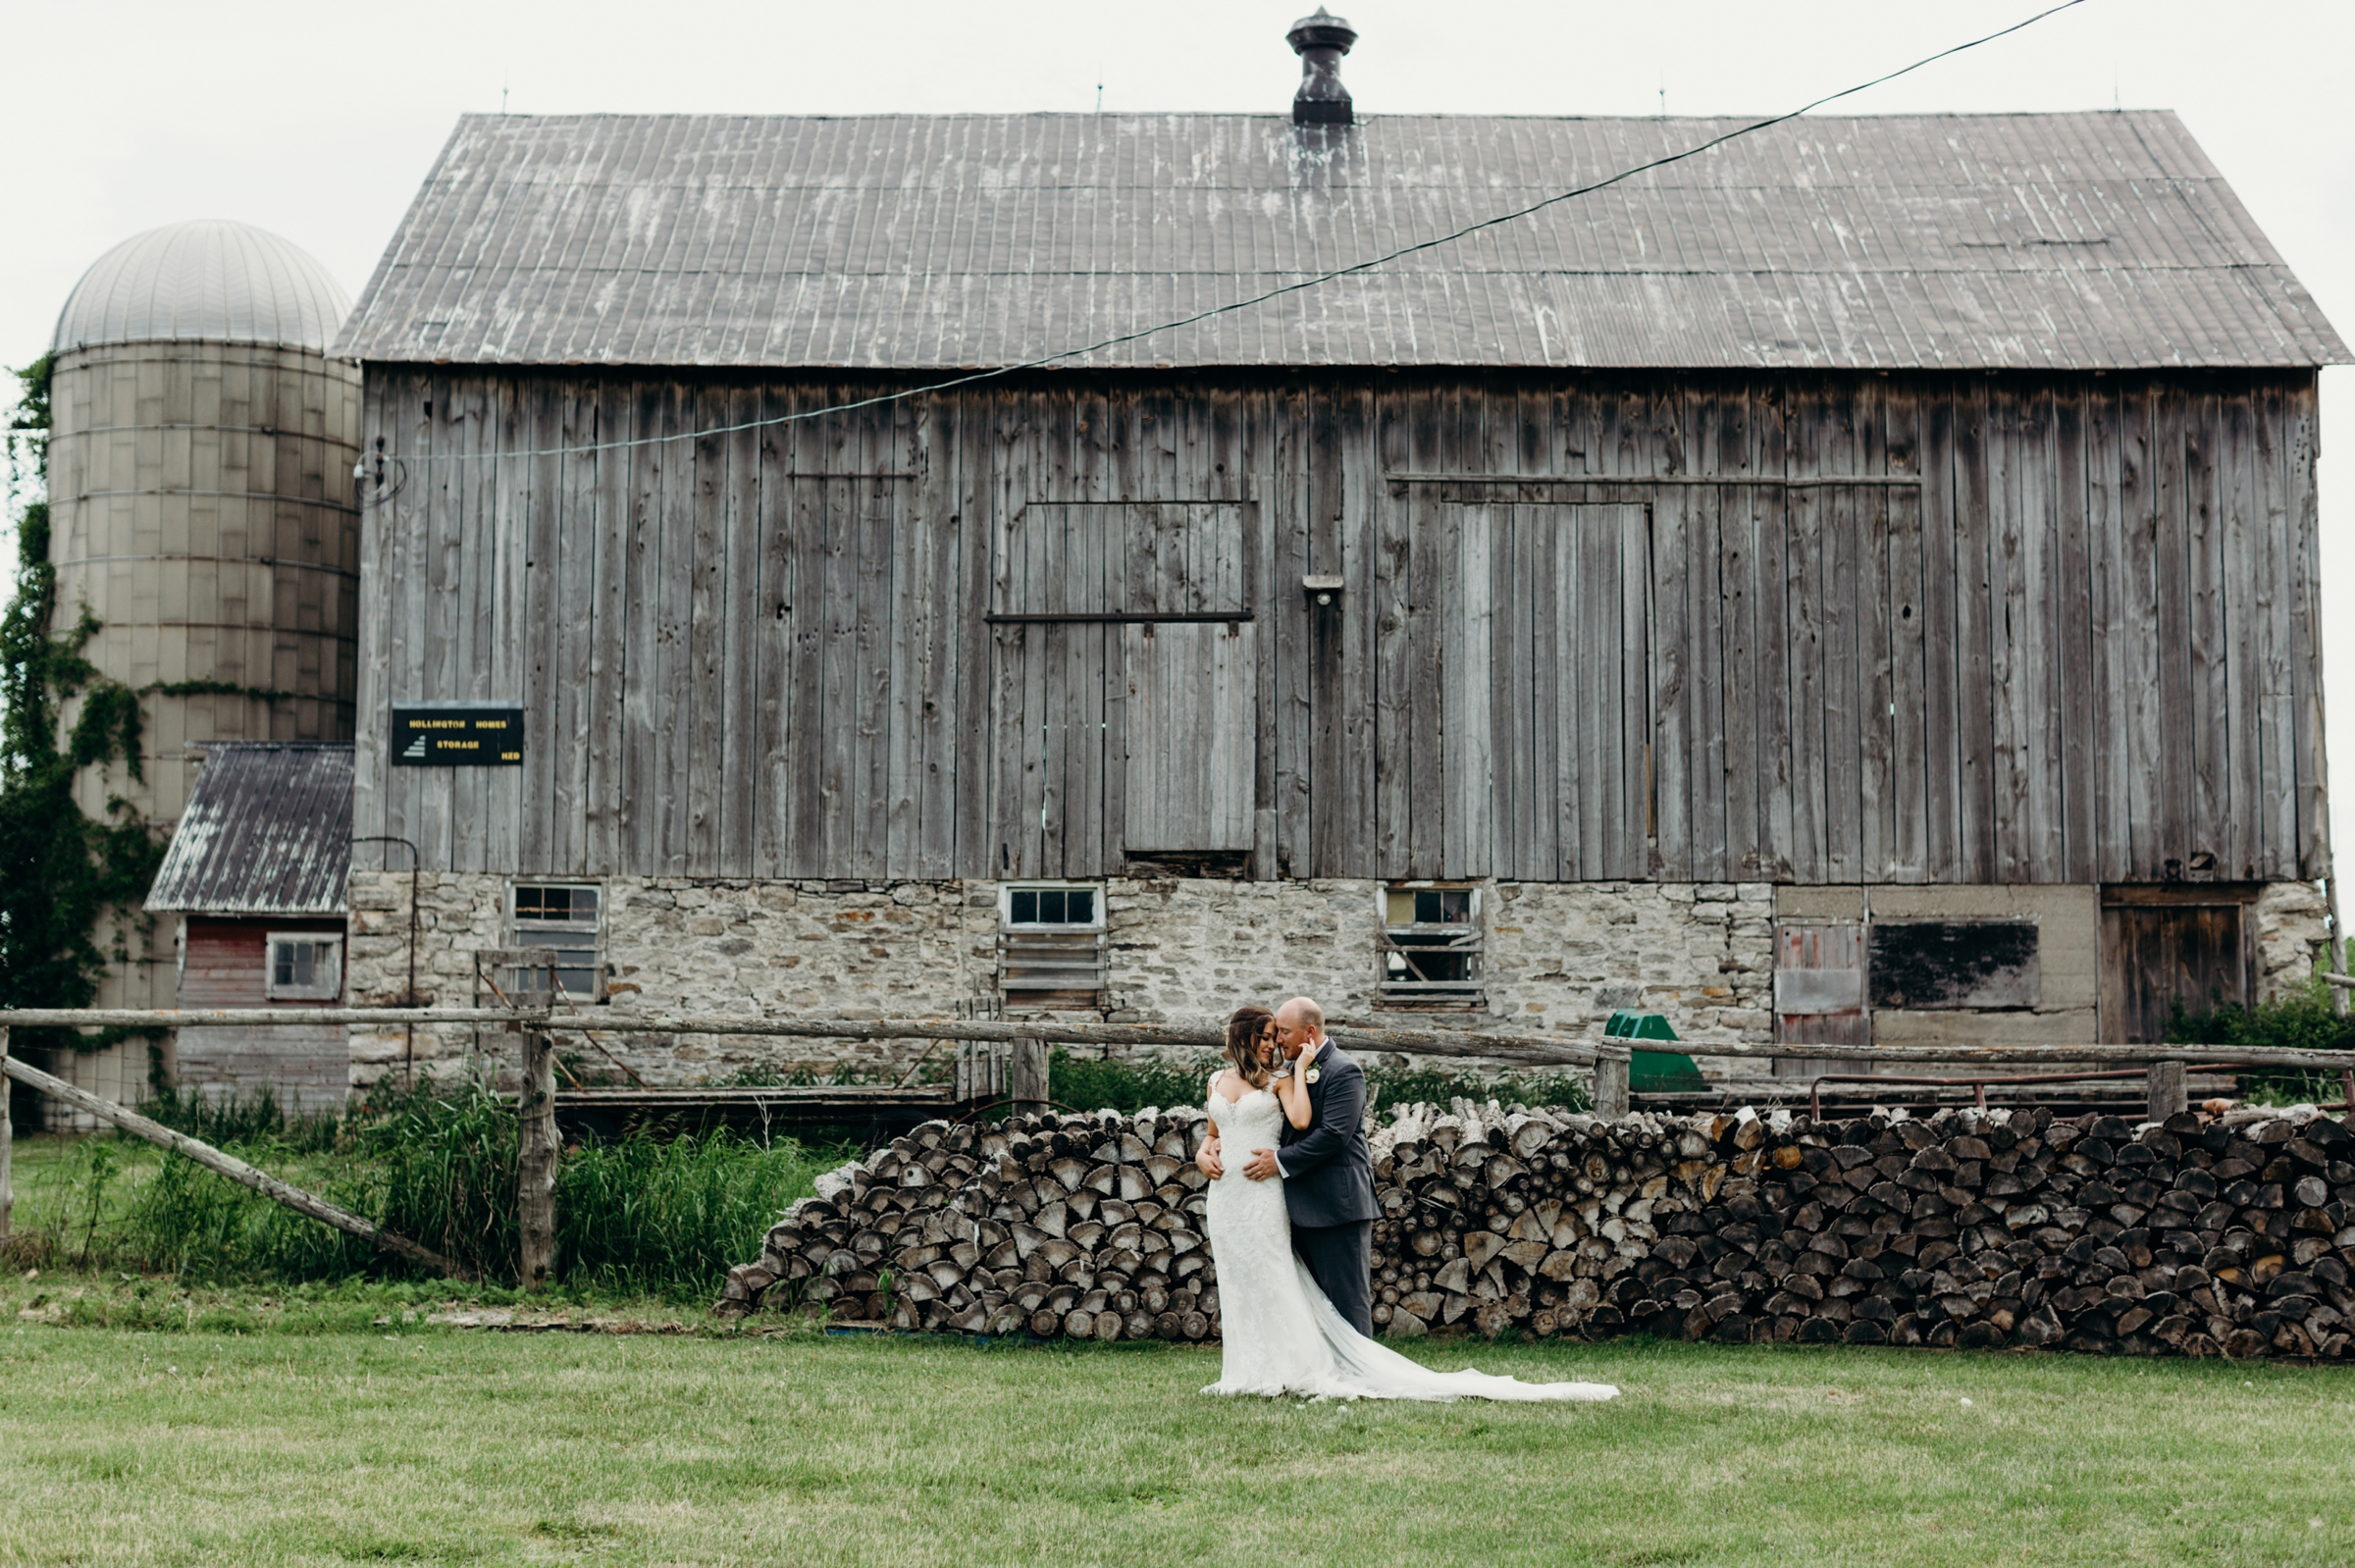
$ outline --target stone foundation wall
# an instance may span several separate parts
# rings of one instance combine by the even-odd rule
[[[2276,883],[2266,885],[2252,909],[2257,928],[2260,997],[2272,997],[2305,983],[2317,967],[2329,967],[2326,950],[2329,934],[2329,902],[2315,885],[2306,883]]]
[[[1595,1037],[1615,1009],[1659,1011],[1704,1063],[1712,1043],[1770,1041],[1776,914],[1846,915],[1859,889],[1780,889],[1764,883],[1495,883],[1485,887],[1485,1012],[1422,1012],[1376,1006],[1376,941],[1384,883],[1366,880],[1254,882],[1155,877],[1107,882],[1106,1019],[1116,1021],[1213,1023],[1239,1002],[1313,994],[1336,1020]],[[717,1082],[751,1071],[905,1072],[922,1043],[629,1037],[631,1011],[738,1011],[840,1017],[995,1016],[999,883],[985,882],[736,882],[682,878],[604,878],[607,1046],[650,1083]],[[2015,910],[2045,921],[2047,1005],[2031,1013],[1887,1015],[1875,1031],[1887,1040],[1975,1037],[2084,1039],[2093,1034],[2099,914],[2095,889],[1874,889],[1876,905],[1911,899],[1921,912]],[[472,952],[507,946],[505,876],[439,873],[420,878],[418,981],[423,1003],[454,1007],[475,1001]],[[351,881],[350,989],[356,1005],[397,1003],[406,981],[409,878],[403,873],[355,872]],[[425,1074],[516,1060],[513,1039],[471,1031],[353,1031],[352,1081],[362,1086],[408,1065]],[[2327,905],[2311,886],[2271,886],[2254,907],[2266,992],[2302,980],[2326,934]]]
[[[1772,893],[1767,884],[1508,884],[1492,887],[1486,923],[1487,1012],[1427,1013],[1375,1007],[1376,936],[1383,884],[1371,881],[1255,882],[1119,878],[1106,884],[1108,1020],[1213,1023],[1239,1002],[1314,994],[1333,1016],[1372,1022],[1596,1035],[1612,1010],[1635,1005],[1665,1013],[1681,1035],[1698,1043],[1770,1037]],[[923,1043],[639,1037],[626,1034],[629,1012],[742,1011],[849,1018],[997,1016],[998,883],[728,882],[682,878],[606,878],[603,948],[610,1001],[602,1042],[651,1083],[715,1081],[748,1071],[904,1072]],[[440,873],[419,879],[418,987],[423,1005],[473,1005],[475,951],[507,947],[504,876]],[[404,873],[355,872],[351,882],[350,988],[356,1006],[395,1004],[406,986],[409,879]],[[388,1029],[353,1032],[354,1086],[411,1067],[420,1074],[516,1064],[516,1042],[493,1033]]]

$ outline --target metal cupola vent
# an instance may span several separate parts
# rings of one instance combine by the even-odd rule
[[[1291,107],[1294,125],[1349,126],[1354,123],[1352,99],[1337,75],[1340,57],[1348,53],[1358,36],[1345,20],[1332,15],[1321,6],[1314,14],[1295,23],[1285,38],[1302,60],[1303,77]]]

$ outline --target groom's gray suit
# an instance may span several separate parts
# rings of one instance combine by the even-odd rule
[[[1371,1337],[1370,1230],[1380,1211],[1375,1198],[1369,1147],[1362,1127],[1366,1094],[1362,1069],[1328,1040],[1312,1058],[1303,1056],[1300,1067],[1318,1074],[1308,1087],[1311,1110],[1309,1126],[1296,1129],[1284,1121],[1276,1161],[1282,1176],[1294,1250],[1340,1316]]]

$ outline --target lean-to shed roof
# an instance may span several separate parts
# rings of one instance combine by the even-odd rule
[[[1207,309],[1438,235],[1725,132],[1741,121],[1387,116],[1344,130],[1300,129],[1276,116],[1171,115],[468,117],[460,121],[346,326],[337,352],[375,361],[916,370],[1020,363]],[[1496,229],[1252,308],[1062,361],[1066,366],[1399,366],[2006,368],[2307,366],[2348,359],[2344,345],[2172,112],[1802,119]]]
[[[145,904],[146,910],[235,915],[333,915],[346,914],[352,812],[353,748],[351,744],[239,742],[206,744],[205,758]]]

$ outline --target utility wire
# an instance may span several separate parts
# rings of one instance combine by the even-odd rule
[[[1860,83],[1821,96],[1790,111],[1733,129],[1695,145],[1625,169],[1608,177],[1471,224],[1447,234],[1400,247],[1368,260],[1275,287],[1257,294],[1169,321],[1022,362],[970,372],[945,380],[819,408],[716,427],[627,440],[510,451],[431,454],[415,459],[428,462],[564,456],[697,440],[847,413],[1055,365],[1260,305],[1347,277],[1375,270],[1408,256],[1447,245],[1484,231],[1513,223],[1556,205],[1615,186],[1639,176],[1691,159],[1735,140],[1801,118],[1825,105],[1886,83],[1943,60],[2016,33],[2087,0],[2064,0],[2004,28],[1950,47]]]

